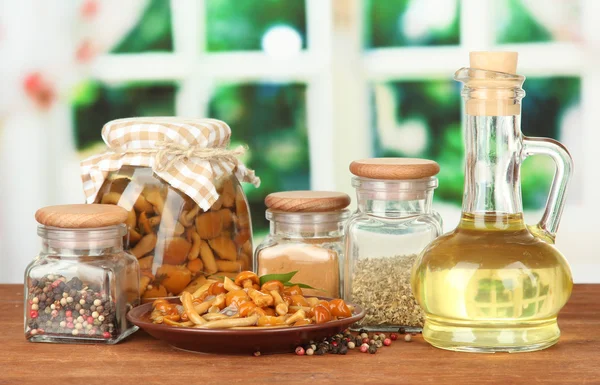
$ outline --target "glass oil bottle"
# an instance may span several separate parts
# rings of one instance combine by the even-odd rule
[[[426,316],[423,335],[430,344],[443,349],[479,352],[519,352],[543,349],[557,343],[560,333],[557,323],[557,314],[568,300],[572,289],[571,271],[564,257],[553,245],[564,203],[565,192],[572,169],[572,161],[568,152],[560,143],[550,139],[525,137],[521,134],[520,121],[523,76],[515,75],[517,54],[505,52],[471,52],[471,68],[458,69],[454,79],[464,83],[462,94],[466,102],[465,135],[465,186],[461,221],[455,230],[436,239],[424,250],[416,261],[412,276],[413,291]],[[556,162],[556,171],[543,217],[537,226],[527,226],[523,221],[520,181],[520,165],[527,156],[540,154],[550,156]]]

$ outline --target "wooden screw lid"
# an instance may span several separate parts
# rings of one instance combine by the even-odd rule
[[[70,205],[62,205],[50,206],[39,209],[35,214],[35,218],[41,225],[63,228],[97,228],[111,226],[121,224],[128,218],[128,211],[116,205],[102,204],[72,204]]]
[[[344,209],[350,204],[351,200],[347,194],[339,192],[319,191],[288,191],[269,194],[265,199],[265,203],[268,208],[272,210],[290,212],[322,212],[335,211]]]
[[[353,161],[349,167],[351,173],[357,176],[373,179],[396,180],[400,180],[419,179],[434,176],[439,172],[440,168],[438,164],[434,161],[424,159],[410,158],[372,158]]]

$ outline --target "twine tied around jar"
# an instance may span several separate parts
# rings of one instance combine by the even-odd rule
[[[180,161],[191,159],[216,160],[236,163],[237,158],[245,154],[247,150],[247,146],[240,145],[234,149],[230,149],[226,147],[203,147],[198,145],[192,146],[188,146],[171,142],[161,141],[156,143],[156,148],[145,148],[118,150],[117,153],[122,154],[154,155],[154,169],[159,172],[170,169],[175,164]]]

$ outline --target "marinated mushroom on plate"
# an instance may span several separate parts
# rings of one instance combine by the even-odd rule
[[[354,308],[341,299],[326,300],[315,297],[303,297],[301,285],[288,283],[294,272],[280,279],[269,276],[258,277],[254,272],[243,271],[232,279],[225,275],[222,282],[209,278],[193,292],[183,291],[180,297],[181,304],[172,303],[164,299],[158,299],[153,302],[150,318],[154,324],[164,324],[176,327],[189,327],[209,329],[267,328],[290,327],[324,323],[340,319],[352,317]]]

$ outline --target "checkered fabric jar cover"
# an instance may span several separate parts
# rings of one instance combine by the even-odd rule
[[[93,156],[81,162],[82,181],[87,203],[93,203],[97,194],[109,172],[119,170],[123,165],[151,167],[154,173],[175,188],[190,197],[204,210],[208,210],[219,196],[214,183],[223,176],[235,173],[238,180],[251,183],[257,188],[260,184],[260,180],[251,169],[246,168],[236,157],[244,153],[245,148],[228,149],[232,129],[224,122],[214,119],[192,119],[172,117],[140,117],[114,120],[106,123],[102,130],[102,138],[109,148],[107,152]]]

